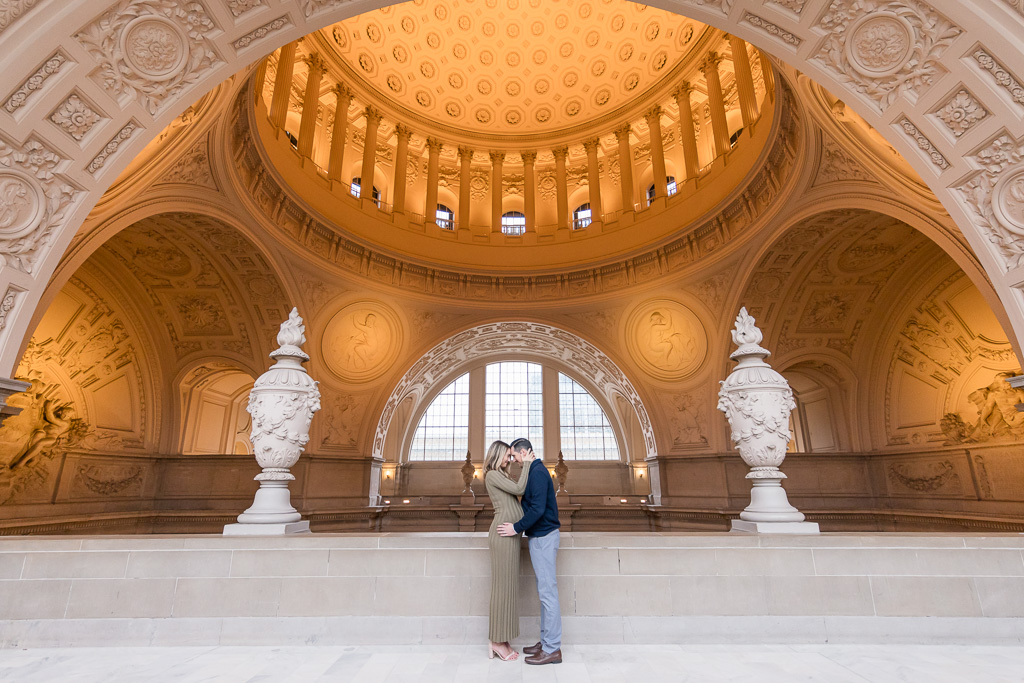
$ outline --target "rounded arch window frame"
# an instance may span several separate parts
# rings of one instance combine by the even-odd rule
[[[378,419],[371,448],[371,459],[377,463],[401,463],[406,434],[396,435],[392,430],[392,421],[411,398],[415,406],[403,416],[412,434],[422,413],[434,398],[476,360],[484,365],[500,358],[508,359],[518,355],[556,366],[563,365],[570,370],[569,377],[585,379],[581,383],[605,411],[610,422],[615,419],[613,430],[620,445],[620,462],[638,461],[658,456],[658,451],[652,423],[643,399],[626,374],[614,360],[587,340],[565,329],[544,323],[521,321],[487,322],[455,333],[427,350],[395,383]],[[491,353],[495,342],[508,345],[515,343],[532,348],[528,353],[516,347]],[[623,441],[635,425],[640,440]],[[615,409],[619,399],[631,408],[632,414]],[[580,367],[561,362],[558,358],[572,358]],[[483,347],[481,353],[469,358],[478,346]],[[593,372],[598,379],[591,380],[587,372]],[[452,358],[462,359],[455,362],[447,362]],[[637,448],[629,448],[632,443],[638,444]],[[431,388],[422,391],[423,384]],[[602,380],[607,387],[601,390]]]
[[[627,427],[618,413],[600,390],[576,369],[558,359],[548,358],[521,352],[513,352],[506,355],[486,356],[468,360],[439,377],[432,388],[418,397],[399,440],[397,464],[401,465],[426,461],[413,460],[409,457],[416,432],[424,415],[437,397],[462,375],[500,362],[521,362],[536,363],[543,368],[549,368],[570,378],[582,386],[599,405],[611,425],[619,455],[618,460],[595,461],[627,464],[631,461],[626,433]],[[543,410],[545,417],[551,410],[558,411],[560,398],[556,387],[555,397],[556,405],[552,408],[545,403]],[[555,462],[558,454],[546,454],[546,461]],[[473,455],[473,461],[482,460],[483,452]],[[550,429],[550,425],[545,421],[544,430]],[[470,390],[470,403],[472,403],[472,384]],[[468,435],[471,447],[473,434]]]

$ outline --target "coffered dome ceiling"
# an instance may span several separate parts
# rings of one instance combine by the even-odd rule
[[[478,133],[505,135],[537,134],[586,125],[656,87],[690,52],[707,26],[684,17],[624,0],[453,0],[435,1],[418,0],[357,16],[323,30],[343,67],[387,100],[439,123]]]

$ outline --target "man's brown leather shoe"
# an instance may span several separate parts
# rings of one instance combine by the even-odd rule
[[[562,662],[561,650],[559,649],[549,654],[542,651],[525,659],[526,664],[536,665],[555,664]]]
[[[522,649],[523,652],[528,655],[534,655],[542,651],[542,643],[538,641],[535,645],[529,646],[524,646]]]

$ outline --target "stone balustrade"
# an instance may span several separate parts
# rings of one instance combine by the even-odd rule
[[[0,647],[261,644],[399,644],[483,642],[486,633],[490,572],[486,533],[469,534],[378,534],[259,538],[197,536],[0,539]],[[723,534],[613,534],[563,533],[557,569],[566,643],[830,642],[942,642],[1019,644],[1024,637],[1024,536],[998,536],[837,534],[799,537],[765,537]],[[536,637],[539,606],[525,546],[520,585],[523,640]]]

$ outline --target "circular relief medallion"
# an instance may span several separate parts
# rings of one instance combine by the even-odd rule
[[[855,22],[850,29],[845,47],[846,55],[852,66],[863,75],[874,78],[889,76],[901,70],[911,56],[914,41],[912,27],[906,20],[890,12],[873,12]]]
[[[399,353],[402,341],[401,325],[395,313],[383,303],[370,301],[357,301],[346,306],[331,318],[324,330],[322,344],[324,359],[329,369],[344,380],[352,382],[365,382],[376,378],[389,369]]]
[[[1024,166],[1019,166],[1004,173],[1003,177],[998,181],[993,190],[993,210],[1000,224],[1008,230],[1018,235],[1024,235]],[[0,194],[0,201],[2,201],[2,194]]]
[[[0,170],[0,236],[7,239],[19,238],[28,234],[37,227],[45,212],[45,198],[41,187],[31,176],[15,169]]]
[[[540,21],[536,21],[531,24],[531,33],[535,36],[541,35],[544,31],[544,23]]]
[[[630,316],[626,324],[627,346],[634,360],[649,374],[662,380],[678,380],[691,375],[699,369],[705,359],[707,350],[707,338],[705,330],[699,319],[690,309],[675,301],[664,299],[647,301],[637,307]]]
[[[159,16],[147,15],[133,20],[123,29],[121,36],[121,50],[127,62],[132,68],[153,80],[160,81],[175,77],[183,68],[189,56],[187,37],[180,27],[169,20]]]

